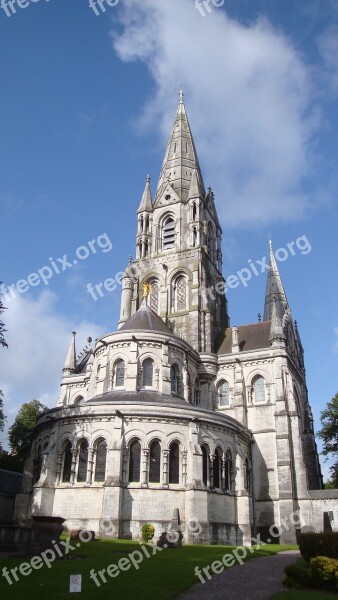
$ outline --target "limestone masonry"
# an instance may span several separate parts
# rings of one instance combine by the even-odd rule
[[[263,321],[236,327],[230,325],[222,268],[221,229],[211,188],[205,189],[182,94],[153,200],[148,177],[137,215],[136,260],[129,260],[122,282],[121,310],[118,331],[103,335],[92,348],[88,345],[77,359],[74,332],[63,371],[58,406],[42,415],[38,423],[31,458],[27,461],[22,493],[16,497],[15,519],[24,524],[32,515],[61,516],[69,530],[84,528],[123,538],[139,538],[142,525],[147,522],[154,524],[157,538],[170,525],[174,509],[178,509],[182,525],[198,519],[203,533],[194,537],[186,527],[185,542],[196,543],[249,544],[253,534],[268,538],[270,525],[281,526],[280,542],[296,542],[296,528],[283,526],[295,511],[300,511],[302,526],[322,530],[325,514],[334,528],[338,523],[337,493],[321,491],[322,481],[306,384],[303,346],[289,307],[271,245]]]

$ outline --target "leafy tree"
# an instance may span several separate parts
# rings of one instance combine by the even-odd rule
[[[17,457],[19,459],[23,461],[28,457],[34,436],[34,431],[38,417],[48,408],[35,399],[22,405],[14,422],[9,431],[9,443],[13,452]]]
[[[334,488],[338,488],[338,392],[327,405],[324,411],[321,412],[320,420],[323,428],[316,434],[323,440],[323,454],[326,456],[333,455],[335,462],[330,468],[332,476],[331,482]]]
[[[8,347],[8,345],[5,340],[4,335],[4,333],[7,331],[4,324],[0,319],[0,346],[7,347]],[[0,298],[0,317],[3,313],[5,309],[5,308]],[[0,284],[1,286],[1,281]]]
[[[0,431],[1,433],[4,429],[4,426],[6,418],[3,411],[3,393],[1,389],[0,392]],[[0,453],[2,450],[1,441],[0,444]]]

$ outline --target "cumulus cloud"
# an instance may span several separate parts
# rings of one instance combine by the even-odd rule
[[[10,348],[1,350],[0,375],[0,388],[4,393],[4,411],[8,418],[7,427],[12,423],[22,403],[30,401],[34,398],[51,407],[56,405],[59,393],[59,387],[62,371],[72,332],[75,328],[78,333],[77,338],[77,351],[79,352],[86,343],[88,335],[94,339],[104,332],[96,324],[78,319],[73,321],[68,317],[58,314],[56,306],[58,298],[47,289],[35,299],[27,295],[23,296],[18,296],[7,303],[6,318],[6,339]],[[1,441],[5,442],[6,432],[1,435]]]
[[[303,190],[303,181],[311,172],[310,140],[319,123],[318,113],[311,107],[311,82],[308,68],[288,38],[262,18],[251,24],[242,24],[231,18],[222,10],[216,8],[203,19],[193,3],[186,0],[172,0],[166,3],[155,0],[125,0],[120,12],[121,28],[112,33],[114,49],[122,61],[143,61],[147,66],[155,82],[155,90],[144,108],[141,118],[142,125],[160,128],[163,137],[167,138],[173,119],[173,97],[181,84],[185,90],[190,121],[206,179],[205,184],[212,186],[216,193],[221,220],[229,226],[293,219],[303,216],[312,201]]]

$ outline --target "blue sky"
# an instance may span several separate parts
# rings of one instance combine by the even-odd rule
[[[51,264],[50,260],[64,257],[73,262],[77,248],[105,234],[111,242],[111,251],[103,244],[76,265],[25,291],[6,303],[9,350],[0,352],[0,387],[5,391],[5,410],[11,423],[21,403],[37,397],[51,406],[56,404],[60,374],[72,329],[79,331],[79,351],[89,335],[94,337],[117,328],[120,294],[119,288],[94,302],[86,288],[89,282],[95,285],[125,268],[129,254],[135,255],[136,213],[147,173],[151,174],[154,194],[166,143],[176,108],[179,88],[184,87],[186,105],[206,185],[213,187],[223,229],[224,275],[230,276],[267,254],[269,234],[276,250],[305,235],[312,249],[305,254],[298,250],[279,265],[293,315],[297,319],[305,350],[309,392],[317,429],[319,412],[338,390],[337,238],[338,86],[338,8],[335,0],[225,0],[223,6],[201,15],[192,0],[123,0],[97,17],[86,1],[39,0],[9,17],[0,9],[0,74],[1,168],[0,191],[0,279],[8,286]],[[228,299],[232,325],[254,322],[263,310],[266,273],[229,292]]]

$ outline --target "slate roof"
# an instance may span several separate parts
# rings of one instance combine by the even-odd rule
[[[15,496],[20,491],[21,487],[23,474],[3,469],[0,469],[0,495]]]
[[[135,403],[139,402],[142,403],[152,402],[157,404],[172,405],[181,404],[187,406],[187,402],[182,398],[176,396],[160,394],[160,392],[149,390],[142,390],[137,392],[133,391],[117,391],[113,390],[96,396],[85,404],[90,404],[93,402],[113,402],[120,403],[129,401]]]
[[[250,324],[248,325],[238,326],[238,339],[240,352],[266,348],[270,348],[269,337],[270,335],[271,321],[265,321],[265,322]],[[218,355],[227,354],[231,354],[232,350],[232,342],[231,327],[225,329],[223,340],[218,351]]]
[[[154,331],[162,333],[167,334],[173,335],[173,333],[160,317],[147,305],[144,301],[136,313],[129,318],[119,331],[141,331],[139,330],[148,331]]]

